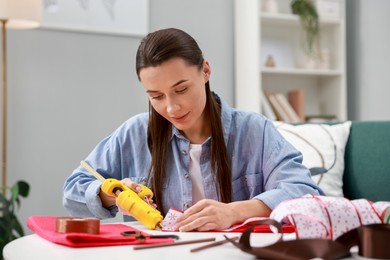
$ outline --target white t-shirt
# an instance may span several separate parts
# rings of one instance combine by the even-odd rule
[[[200,158],[202,150],[202,145],[200,144],[190,144],[190,155],[189,174],[192,181],[192,204],[194,204],[200,200],[205,198],[203,185],[200,167]]]

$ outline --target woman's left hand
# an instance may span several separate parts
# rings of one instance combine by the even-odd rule
[[[244,201],[240,201],[229,203],[224,203],[208,199],[203,199],[184,212],[183,215],[179,217],[174,227],[177,230],[183,232],[196,230],[199,231],[220,230],[229,228],[234,224],[243,222],[250,217],[264,217],[269,216],[271,209],[263,202],[256,199]]]
[[[183,215],[179,217],[175,225],[175,229],[182,232],[194,230],[200,231],[204,231],[218,229],[225,229],[233,225],[236,221],[234,216],[235,212],[231,208],[230,204],[223,203],[213,200],[207,199],[203,199],[185,211]]]

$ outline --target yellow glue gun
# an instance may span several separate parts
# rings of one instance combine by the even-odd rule
[[[161,228],[161,224],[163,217],[160,212],[143,200],[147,194],[153,195],[152,191],[144,185],[137,184],[142,187],[142,192],[137,193],[132,190],[127,186],[115,179],[111,178],[106,179],[98,173],[88,164],[84,160],[79,163],[89,172],[102,182],[101,190],[108,195],[113,197],[117,197],[117,201],[118,205],[132,216],[142,224],[147,227],[151,229]]]

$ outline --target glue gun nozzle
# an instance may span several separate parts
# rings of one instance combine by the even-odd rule
[[[160,222],[158,223],[156,228],[162,229],[162,223]]]

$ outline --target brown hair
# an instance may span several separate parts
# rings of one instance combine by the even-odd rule
[[[160,65],[164,62],[172,58],[181,58],[190,65],[197,66],[200,71],[203,67],[203,57],[202,52],[194,39],[185,32],[178,29],[170,28],[153,32],[147,35],[141,42],[136,55],[136,69],[139,80],[140,69]],[[211,92],[209,82],[205,85],[206,99],[205,111],[211,127],[211,163],[212,169],[217,179],[219,199],[223,202],[231,202],[232,196],[232,175],[226,147],[224,139],[221,115],[221,106],[216,100]],[[160,210],[164,214],[163,204],[162,189],[166,174],[165,171],[165,165],[167,154],[167,149],[170,138],[172,134],[172,124],[162,116],[156,112],[149,101],[148,145],[151,155],[151,164],[148,176],[148,183],[151,183],[155,195],[154,200]]]

